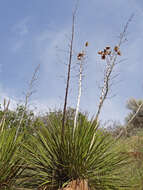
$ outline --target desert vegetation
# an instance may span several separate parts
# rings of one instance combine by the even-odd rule
[[[123,190],[143,190],[143,127],[142,129],[143,121],[143,100],[130,99],[127,103],[127,108],[131,111],[125,118],[125,125],[123,126],[117,123],[105,127],[101,123],[99,118],[103,105],[107,98],[114,79],[114,68],[120,63],[119,58],[123,55],[122,48],[126,40],[128,28],[132,21],[133,16],[132,14],[120,34],[119,41],[116,42],[112,48],[109,44],[101,50],[96,53],[100,56],[104,65],[103,78],[97,113],[91,118],[85,113],[79,111],[80,105],[80,101],[82,94],[82,89],[84,66],[87,56],[89,41],[83,42],[82,49],[76,54],[73,49],[73,44],[76,43],[75,29],[75,25],[77,6],[73,12],[72,18],[71,37],[69,44],[69,57],[67,65],[67,78],[65,86],[65,95],[63,99],[64,104],[63,109],[50,111],[42,115],[38,115],[28,108],[29,99],[33,92],[33,86],[37,78],[37,73],[39,66],[35,69],[26,94],[25,95],[25,103],[17,106],[16,110],[9,110],[10,101],[4,101],[0,108],[0,189],[3,190],[31,190],[56,190],[60,189],[69,190]],[[75,108],[67,106],[69,101],[68,96],[72,69],[71,68],[74,63],[73,59],[78,62],[77,66],[79,70],[77,83],[78,87],[77,103]]]

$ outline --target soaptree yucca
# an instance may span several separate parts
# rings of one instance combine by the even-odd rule
[[[0,189],[12,190],[16,189],[17,184],[18,180],[20,177],[20,175],[24,169],[23,162],[18,155],[19,155],[19,151],[21,147],[22,137],[23,136],[18,136],[15,140],[16,130],[13,126],[13,128],[5,129],[4,128],[1,132],[0,130]]]
[[[65,186],[70,182],[76,180],[85,181],[91,189],[99,190],[114,189],[127,189],[129,186],[128,179],[126,175],[126,172],[122,173],[122,169],[128,164],[128,160],[126,154],[121,154],[115,147],[115,141],[109,136],[102,133],[96,126],[95,121],[87,122],[87,120],[81,119],[77,124],[75,131],[75,135],[73,137],[73,133],[74,125],[66,126],[65,134],[64,138],[61,137],[60,132],[62,127],[62,123],[58,120],[53,119],[50,125],[40,128],[35,135],[30,137],[31,141],[24,146],[25,150],[27,153],[26,160],[29,165],[29,174],[23,186],[31,188],[56,189],[61,188]]]
[[[68,67],[64,105],[62,120],[54,118],[49,121],[47,125],[41,127],[35,132],[34,136],[30,136],[29,140],[24,146],[25,151],[23,157],[29,166],[28,169],[27,176],[23,182],[23,186],[29,188],[43,189],[45,190],[49,189],[53,190],[61,188],[66,188],[75,189],[78,185],[84,187],[92,189],[97,190],[116,190],[123,189],[121,190],[129,189],[131,185],[128,179],[128,175],[124,169],[124,165],[127,167],[129,162],[127,154],[119,151],[116,147],[116,141],[108,135],[103,133],[98,127],[98,122],[100,113],[108,94],[112,78],[112,73],[117,63],[117,57],[121,55],[120,46],[124,42],[127,28],[130,21],[133,18],[131,17],[125,26],[122,34],[121,32],[119,43],[113,48],[107,47],[99,53],[105,64],[104,80],[101,92],[99,104],[96,114],[92,121],[88,121],[82,118],[74,121],[73,123],[67,121],[66,113],[67,109],[69,85],[70,85],[70,79],[73,51],[74,28],[76,10],[73,14],[72,35],[70,43],[70,50]],[[79,93],[77,106],[76,110],[78,114],[81,90],[81,79],[79,76]],[[84,54],[83,52],[77,55],[78,61],[82,61]]]

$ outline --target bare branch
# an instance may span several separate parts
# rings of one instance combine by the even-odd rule
[[[37,81],[37,74],[39,70],[40,66],[40,63],[35,69],[30,82],[28,86],[28,88],[27,92],[25,96],[25,99],[23,111],[19,121],[19,124],[16,132],[15,139],[16,140],[21,126],[24,116],[25,113],[28,105],[29,100],[33,93],[34,93],[33,88],[35,81]]]
[[[131,118],[126,125],[127,126],[133,121],[143,106],[143,101],[142,104],[141,103],[136,112]]]
[[[135,118],[136,117],[143,106],[143,102],[142,102],[135,113],[131,118],[126,125],[124,129],[123,128],[117,137],[115,138],[118,139],[124,134],[122,133],[125,133],[127,134],[127,126],[128,128],[129,124],[131,124],[131,123]]]

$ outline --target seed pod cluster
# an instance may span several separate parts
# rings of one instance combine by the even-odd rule
[[[114,50],[117,54],[121,56],[121,53],[118,46],[116,46],[115,45]]]
[[[88,47],[89,43],[87,41],[85,44],[85,47]]]
[[[77,58],[79,61],[83,59],[85,55],[85,51],[81,51],[83,52],[78,53]],[[89,44],[88,41],[85,43],[85,47],[88,47]]]
[[[84,54],[85,56],[84,52],[80,52],[79,54],[78,52],[77,59],[80,60],[84,57]]]
[[[103,51],[99,51],[98,54],[101,55],[101,59],[105,60],[106,58],[106,56],[110,56],[111,55],[113,51],[112,51],[110,46],[106,46],[108,47],[105,47]],[[114,52],[118,53],[116,54],[119,55],[121,56],[121,53],[118,46],[115,46],[114,48]]]
[[[101,59],[105,60],[103,59],[105,59],[107,55],[111,55],[111,49],[108,45],[107,47],[105,47],[103,51],[99,51],[98,54],[101,55]]]

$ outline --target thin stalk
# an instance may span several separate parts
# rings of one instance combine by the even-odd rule
[[[119,134],[116,138],[117,139],[119,139],[123,134],[125,130],[126,136],[127,134],[127,128],[132,121],[133,121],[140,111],[143,106],[143,104],[142,102],[135,113],[127,123],[125,126],[125,128],[121,130]]]
[[[118,56],[116,51],[115,50],[111,56],[109,56],[109,60],[107,55],[106,60],[106,65],[104,73],[104,81],[100,97],[100,99],[97,112],[93,121],[96,125],[97,128],[98,126],[98,119],[101,112],[101,110],[105,101],[107,98],[107,97],[109,90],[111,78],[111,75],[113,71],[115,66],[117,63],[116,64],[117,59],[117,55]],[[117,47],[120,48],[120,47],[124,42],[126,39],[126,35],[129,23],[131,22],[134,15],[132,14],[128,20],[125,26],[124,27],[123,31],[120,35],[119,41]],[[92,145],[94,141],[95,135],[94,133],[93,137],[90,148],[91,148]]]
[[[6,114],[8,110],[10,102],[10,99],[6,104],[6,100],[4,98],[4,104],[3,105],[4,107],[3,114],[2,118],[0,122],[0,127],[2,133],[4,129],[5,120],[6,118]]]
[[[83,65],[82,61],[81,60],[79,71],[79,83],[78,94],[77,103],[76,110],[75,114],[74,123],[73,136],[76,128],[78,115],[80,102],[81,97],[82,85],[82,79]]]
[[[73,50],[74,34],[75,21],[75,17],[76,11],[73,13],[72,22],[72,33],[70,45],[69,61],[68,66],[67,78],[66,87],[64,102],[63,114],[62,123],[62,127],[61,136],[63,140],[65,128],[66,110],[67,106],[68,95],[70,80],[71,68],[72,62]]]
[[[116,64],[117,64],[116,62],[117,58],[117,54],[115,51],[112,56],[109,56],[109,60],[107,56],[106,60],[106,64],[104,77],[104,82],[101,93],[99,104],[97,112],[95,116],[95,121],[98,121],[98,118],[100,114],[102,108],[105,100],[106,100],[109,90],[110,83],[112,71],[113,71]],[[124,42],[126,40],[125,36],[126,37],[127,30],[130,23],[131,22],[134,15],[133,13],[128,20],[125,26],[124,27],[123,31],[120,35],[119,41],[117,47],[120,48],[120,47]]]
[[[39,64],[34,71],[33,75],[32,76],[31,80],[29,84],[27,92],[25,96],[24,110],[23,108],[22,114],[20,118],[18,127],[16,131],[15,140],[15,142],[18,136],[19,131],[24,117],[25,113],[26,112],[29,100],[33,93],[34,93],[33,88],[34,83],[37,79],[37,73],[40,67],[40,64]]]

